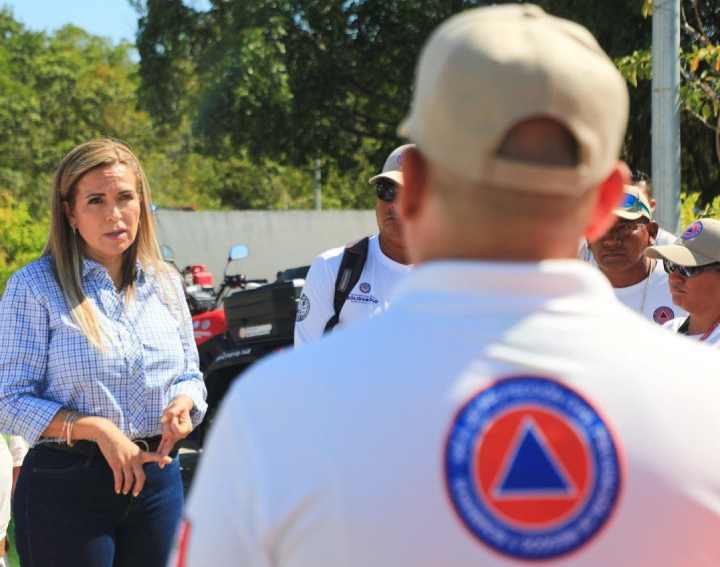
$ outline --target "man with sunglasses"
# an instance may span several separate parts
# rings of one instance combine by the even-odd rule
[[[651,182],[648,175],[641,171],[637,170],[633,172],[631,185],[635,187],[645,195],[651,212],[654,215],[657,203],[653,196],[653,190]],[[652,244],[663,245],[674,243],[677,237],[672,233],[659,226],[657,233],[652,240]],[[598,266],[596,262],[587,240],[583,239],[578,254],[578,258],[593,265]]]
[[[285,567],[496,567],[537,564],[583,567],[717,567],[720,563],[720,411],[720,353],[681,340],[631,313],[617,301],[605,277],[575,257],[581,235],[595,241],[610,225],[630,172],[618,158],[627,125],[629,98],[625,80],[587,29],[528,4],[506,4],[468,10],[450,18],[431,34],[419,57],[411,107],[398,132],[418,145],[404,154],[398,206],[409,257],[416,265],[394,292],[392,309],[314,343],[264,360],[234,384],[216,421],[190,496],[185,533],[186,567],[247,565]],[[689,377],[688,360],[700,370]]]
[[[669,275],[669,287],[674,303],[686,310],[690,314],[686,317],[678,317],[664,325],[676,332],[710,345],[720,346],[720,221],[713,219],[700,219],[691,224],[674,244],[663,246],[652,246],[646,250],[646,255],[662,262]]]
[[[659,324],[664,324],[679,315],[685,314],[681,308],[674,304],[667,283],[668,277],[660,263],[645,256],[645,251],[652,243],[658,232],[658,225],[653,220],[651,207],[646,195],[639,187],[626,185],[620,206],[614,210],[615,222],[609,231],[590,245],[591,250],[598,267],[611,283],[618,299],[628,307]]]
[[[409,270],[401,224],[396,211],[395,200],[403,184],[401,165],[404,152],[413,145],[406,144],[394,149],[386,159],[382,172],[368,180],[375,188],[377,197],[375,209],[379,232],[350,246],[332,249],[321,254],[314,260],[307,275],[302,295],[299,300],[294,335],[295,347],[317,339],[337,325],[368,318],[387,309],[391,293],[397,283]],[[352,287],[339,294],[338,288],[353,276]],[[354,255],[349,257],[354,263],[347,264],[349,254]]]

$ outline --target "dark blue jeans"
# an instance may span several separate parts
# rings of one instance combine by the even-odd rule
[[[17,484],[12,510],[15,521],[16,541],[22,567],[165,567],[183,507],[183,493],[178,458],[162,470],[154,463],[144,465],[146,484],[138,497],[115,494],[112,471],[102,456],[89,457],[47,448],[31,449],[24,462]]]

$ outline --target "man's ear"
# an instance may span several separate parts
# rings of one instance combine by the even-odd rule
[[[589,242],[593,242],[606,233],[611,227],[615,221],[614,210],[620,203],[624,190],[624,186],[630,182],[631,177],[629,168],[624,162],[618,161],[608,177],[598,186],[597,191],[596,199],[589,224],[586,228],[584,234]]]
[[[654,221],[650,221],[647,226],[647,230],[650,236],[653,240],[656,238],[658,233],[659,227],[658,223]]]
[[[417,218],[422,210],[425,201],[427,190],[427,185],[428,169],[426,160],[418,150],[413,147],[406,150],[403,154],[402,168],[403,176],[403,188],[399,191],[397,207],[402,222],[411,221]]]

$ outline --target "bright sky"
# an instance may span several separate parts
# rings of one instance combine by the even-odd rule
[[[0,6],[8,6],[12,11],[15,18],[31,30],[51,32],[70,22],[92,34],[111,38],[115,43],[123,40],[134,43],[138,16],[127,0],[0,0]],[[207,9],[210,0],[186,0],[186,3],[200,9]]]

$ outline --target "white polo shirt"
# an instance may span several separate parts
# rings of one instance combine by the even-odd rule
[[[704,344],[715,347],[720,347],[720,325],[716,325],[706,337],[704,333],[693,335],[681,335]],[[687,319],[687,317],[678,317],[664,325],[664,327],[671,330],[676,333],[677,333]]]
[[[367,258],[359,280],[351,291],[340,313],[339,325],[344,325],[350,322],[366,319],[384,311],[388,308],[391,294],[400,279],[406,275],[411,266],[396,262],[383,253],[379,244],[379,235],[375,234],[369,238]],[[313,262],[307,275],[302,295],[299,300],[294,335],[295,347],[322,337],[325,326],[334,313],[334,303],[335,285],[345,247],[339,247],[320,254]]]
[[[641,314],[646,318],[659,324],[663,324],[677,317],[686,317],[687,313],[673,303],[668,281],[668,275],[665,271],[661,261],[652,261],[653,268],[648,277],[636,284],[622,288],[613,288],[616,296],[624,305]]]
[[[384,566],[453,567],[527,565],[527,558],[582,567],[720,566],[720,379],[720,355],[664,331],[622,308],[602,275],[580,261],[521,263],[444,262],[417,267],[400,286],[390,311],[349,327],[306,347],[262,361],[235,383],[216,422],[189,499],[186,566],[338,567]],[[687,360],[702,372],[689,371]]]

